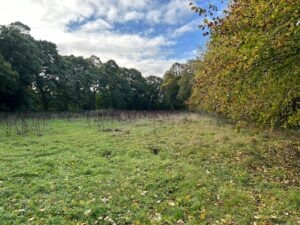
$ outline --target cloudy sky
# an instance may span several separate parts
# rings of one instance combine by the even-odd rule
[[[0,24],[6,25],[12,22],[19,21],[31,27],[31,34],[37,39],[47,40],[57,44],[60,54],[67,55],[86,56],[97,55],[104,62],[113,58],[120,66],[139,69],[144,75],[156,75],[161,76],[175,61],[183,62],[196,56],[200,45],[204,47],[207,40],[197,28],[197,24],[202,23],[199,19],[190,9],[189,0],[0,0]],[[210,4],[208,0],[199,0],[199,4]]]

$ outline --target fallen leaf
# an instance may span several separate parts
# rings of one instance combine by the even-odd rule
[[[177,224],[180,225],[184,225],[185,224],[183,220],[181,219],[177,221]]]
[[[85,211],[84,214],[85,215],[87,216],[91,214],[92,210],[90,209],[89,209]]]
[[[174,207],[175,206],[175,202],[171,201],[169,201],[168,204],[169,206]]]

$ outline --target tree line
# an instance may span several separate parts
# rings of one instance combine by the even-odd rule
[[[105,109],[127,109],[131,110],[166,109],[188,109],[211,112],[224,115],[234,121],[242,123],[253,123],[271,127],[300,127],[300,24],[299,20],[300,4],[296,1],[270,0],[266,1],[248,0],[235,0],[230,2],[222,15],[217,5],[211,4],[206,8],[191,3],[192,10],[204,19],[199,27],[205,36],[209,35],[210,39],[202,58],[190,61],[185,64],[176,63],[165,74],[163,78],[153,76],[143,77],[141,73],[134,69],[121,68],[113,60],[103,63],[96,55],[89,58],[59,55],[55,44],[47,41],[35,40],[30,34],[30,28],[19,22],[13,23],[7,26],[0,26],[0,111],[32,110],[57,111],[71,111]]]
[[[159,77],[154,76],[144,77],[138,70],[119,67],[115,61],[110,60],[104,64],[96,55],[88,58],[72,56],[62,56],[58,54],[57,46],[53,43],[41,40],[35,40],[30,34],[30,28],[26,25],[18,21],[7,26],[0,26],[0,111],[75,111],[84,110],[107,109],[146,110],[171,109],[181,109],[186,107],[185,103],[188,97],[184,90],[180,90],[180,98],[173,100],[173,95],[170,91],[169,76],[173,73],[170,69],[167,76],[167,81]],[[173,76],[179,81],[180,73]],[[179,92],[178,87],[171,92]],[[181,81],[184,87],[186,81]]]
[[[235,121],[255,123],[265,126],[278,127],[300,127],[300,23],[299,19],[300,7],[299,1],[265,0],[260,1],[254,0],[233,0],[223,12],[224,16],[220,16],[219,8],[212,4],[208,7],[203,7],[191,3],[192,10],[203,18],[203,23],[198,27],[203,31],[203,35],[210,35],[210,40],[202,60],[198,60],[193,89],[189,104],[192,109],[202,110],[225,115]]]

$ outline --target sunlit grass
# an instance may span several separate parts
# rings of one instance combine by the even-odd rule
[[[121,121],[105,121],[99,126],[82,118],[71,120],[54,119],[46,122],[45,128],[39,136],[33,132],[26,135],[18,135],[13,132],[7,135],[3,126],[0,131],[0,224],[256,224],[263,224],[267,222],[274,224],[297,224],[299,220],[300,195],[299,190],[299,171],[296,166],[299,161],[299,133],[293,131],[289,134],[267,134],[263,132],[256,134],[246,131],[239,132],[231,125],[207,116],[188,114],[168,118],[144,119]],[[156,155],[152,149],[158,149]]]

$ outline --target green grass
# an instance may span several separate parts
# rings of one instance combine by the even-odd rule
[[[25,136],[16,135],[13,131],[7,136],[4,127],[0,128],[0,224],[176,224],[299,224],[300,193],[299,184],[299,132],[281,133],[254,133],[246,129],[239,132],[231,125],[206,116],[191,115],[155,119],[156,132],[154,135],[153,120],[147,119],[118,122],[105,121],[105,131],[81,118],[70,121],[57,119],[48,121],[42,136],[31,133]],[[153,154],[153,148],[158,148],[158,154]]]

